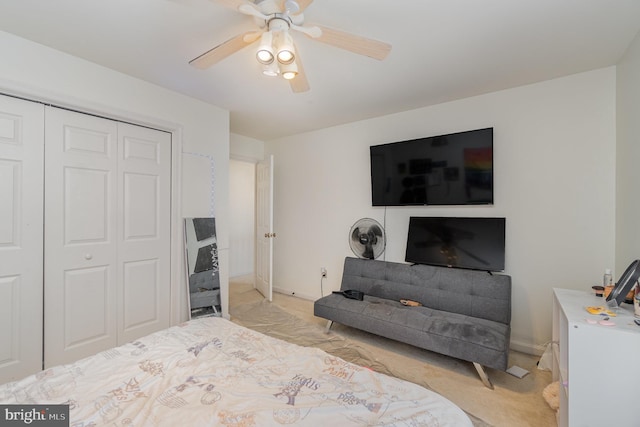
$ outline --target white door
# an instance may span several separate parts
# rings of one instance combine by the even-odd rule
[[[70,362],[123,343],[168,326],[170,317],[170,217],[170,136],[166,133],[115,122],[110,120],[54,108],[46,108],[45,150],[46,154],[45,175],[45,367]]]
[[[273,239],[276,235],[273,231],[273,167],[274,159],[272,154],[267,160],[257,163],[256,176],[256,287],[268,301],[272,301],[272,281],[273,249]]]
[[[45,368],[79,359],[116,345],[117,261],[117,216],[118,202],[115,196],[118,187],[117,122],[54,108],[46,108],[45,148],[45,261],[44,354]]]
[[[42,291],[43,269],[42,261],[43,243],[43,172],[44,110],[43,105],[0,95],[0,384],[21,378],[42,369]]]
[[[119,345],[161,329],[170,327],[170,227],[171,197],[170,193],[171,161],[171,135],[168,133],[123,123],[118,123],[119,187],[124,192],[118,195],[118,265],[117,294],[118,320],[117,325]]]

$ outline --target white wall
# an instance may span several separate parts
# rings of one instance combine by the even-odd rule
[[[639,32],[617,67],[617,138],[618,144],[616,185],[617,189],[616,206],[616,266],[618,273],[618,277],[633,260],[640,259],[640,223],[638,219],[640,210],[640,39]]]
[[[258,162],[264,159],[264,142],[256,139],[232,133],[230,136],[230,155],[232,159],[250,162]]]
[[[388,261],[403,262],[409,216],[503,216],[507,218],[506,241],[506,272],[513,280],[512,348],[535,353],[551,338],[551,304],[553,287],[589,290],[592,285],[600,283],[604,268],[614,268],[615,194],[615,68],[611,67],[554,80],[271,141],[265,147],[275,155],[275,192],[274,289],[312,299],[320,297],[320,267],[327,267],[328,273],[323,294],[339,289],[344,256],[351,256],[347,238],[351,225],[360,217],[371,217],[385,224],[388,240],[385,256]],[[370,200],[369,145],[425,136],[437,135],[485,127],[494,127],[495,205],[480,207],[410,207],[372,208]]]
[[[175,154],[183,159],[183,164],[178,163],[182,193],[182,200],[175,219],[174,240],[177,244],[173,249],[174,258],[178,261],[172,267],[172,292],[173,308],[172,319],[174,323],[187,319],[187,296],[183,269],[181,216],[210,216],[212,195],[215,200],[221,271],[221,291],[223,299],[223,310],[228,314],[228,213],[229,115],[226,110],[178,94],[125,75],[0,31],[0,50],[3,60],[0,69],[0,92],[72,108],[116,119],[125,120],[173,132],[174,147],[181,145],[183,151],[199,154],[181,156],[181,152]],[[212,162],[214,166],[213,177],[211,170]],[[216,184],[212,192],[212,180]]]

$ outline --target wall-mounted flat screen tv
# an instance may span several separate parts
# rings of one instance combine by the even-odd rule
[[[477,130],[371,146],[370,150],[372,206],[433,205],[480,205],[493,204],[493,127]]]
[[[505,259],[505,218],[428,217],[411,217],[409,225],[405,261],[413,263],[491,271],[504,271]]]

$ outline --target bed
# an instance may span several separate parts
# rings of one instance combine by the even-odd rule
[[[105,425],[134,426],[229,426],[238,427],[291,425],[316,426],[472,426],[471,421],[461,409],[440,395],[415,384],[371,371],[314,348],[298,346],[258,333],[217,316],[195,319],[70,364],[51,368],[18,381],[0,385],[0,402],[4,404],[69,404],[70,426],[81,427]]]

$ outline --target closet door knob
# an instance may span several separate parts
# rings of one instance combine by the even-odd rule
[[[91,260],[93,258],[92,254],[88,253],[86,254],[84,255],[86,256],[84,256],[86,260]]]

